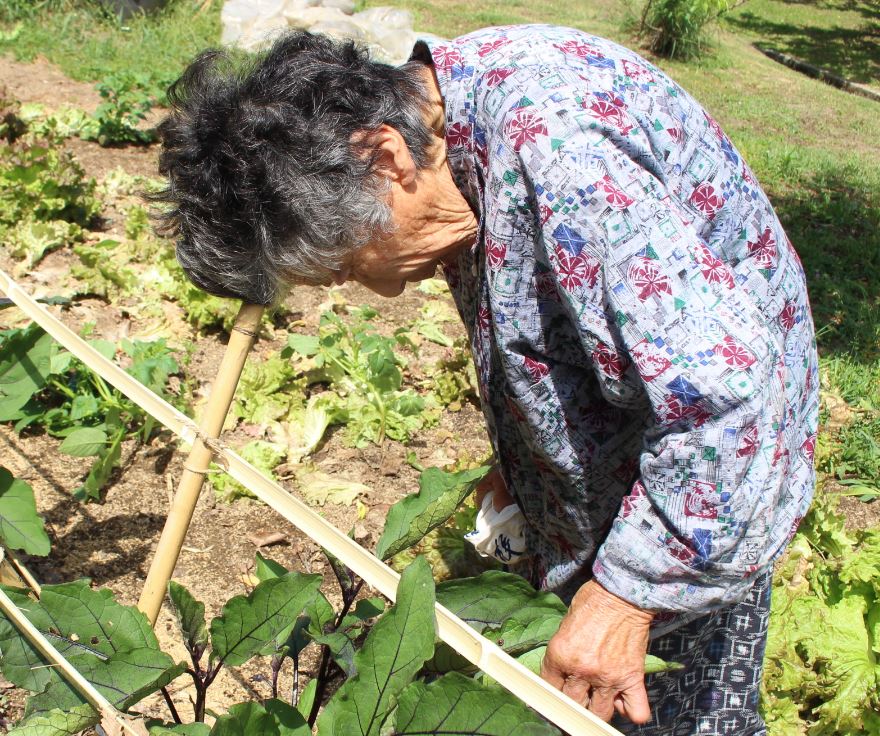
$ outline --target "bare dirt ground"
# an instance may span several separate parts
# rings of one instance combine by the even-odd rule
[[[41,583],[54,583],[88,577],[95,586],[109,586],[123,604],[136,604],[185,458],[167,431],[142,447],[126,446],[123,467],[115,473],[103,503],[84,505],[70,495],[87,473],[90,461],[58,454],[58,440],[42,434],[16,435],[9,426],[0,426],[0,462],[33,487],[53,544],[48,558],[25,558],[25,563]],[[248,592],[258,538],[273,532],[283,533],[283,542],[259,551],[292,569],[325,574],[324,593],[338,603],[337,586],[320,550],[289,523],[257,501],[243,499],[230,504],[219,502],[206,484],[173,577],[206,604],[209,620],[229,597]],[[488,445],[479,408],[467,402],[458,413],[445,413],[437,426],[419,433],[407,447],[392,441],[355,450],[343,444],[340,432],[332,432],[312,459],[319,470],[363,483],[371,489],[361,500],[367,508],[366,517],[358,520],[356,507],[328,504],[319,511],[344,532],[358,525],[358,541],[372,549],[381,533],[388,506],[417,489],[418,474],[404,459],[411,450],[423,465],[446,465],[461,458],[475,460],[486,456]],[[48,63],[24,64],[0,60],[0,83],[21,101],[94,109],[100,100],[91,86],[71,81]],[[104,148],[73,138],[66,143],[89,174],[99,181],[118,166],[130,174],[156,177],[157,147]],[[56,313],[75,330],[87,322],[95,323],[94,336],[115,340],[142,330],[138,315],[98,299],[85,298]],[[269,666],[263,662],[232,672],[226,671],[211,688],[208,706],[222,713],[229,704],[248,698],[269,696]],[[195,395],[207,393],[224,348],[225,334],[197,335],[178,319],[174,342],[195,349],[186,373],[195,379]],[[385,300],[354,284],[338,290],[348,304],[370,304],[379,310],[378,327],[384,333],[413,320],[427,297],[411,289],[395,300]],[[297,321],[297,331],[314,331],[329,290],[309,287],[297,290],[287,301],[286,325]],[[36,293],[49,294],[77,257],[63,249],[47,256],[36,269],[21,278],[22,285]],[[178,660],[186,660],[171,611],[165,606],[155,628],[163,648]],[[0,717],[19,718],[26,694],[0,685]],[[121,216],[124,202],[109,202],[104,214],[101,237],[119,236],[124,222]],[[185,721],[191,715],[189,680],[184,676],[171,685],[172,696]],[[409,372],[419,377],[445,349],[430,345],[421,361],[410,364]],[[270,334],[259,342],[250,360],[260,360],[282,346]],[[171,720],[161,699],[153,698],[142,706],[149,714]],[[236,430],[224,439],[234,447],[254,438]],[[281,678],[281,692],[291,691],[291,673],[286,669]],[[450,323],[444,327],[449,336],[463,335],[462,325]],[[302,682],[306,683],[316,662],[306,659]],[[10,325],[15,309],[0,314],[1,326]],[[0,250],[0,267],[9,268],[12,261]]]

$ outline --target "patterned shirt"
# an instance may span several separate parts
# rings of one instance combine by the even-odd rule
[[[817,354],[802,266],[754,175],[717,123],[669,77],[632,51],[578,30],[546,26],[487,28],[449,42],[418,43],[413,57],[433,61],[445,105],[447,154],[457,184],[481,219],[478,242],[445,271],[470,339],[489,433],[504,479],[526,517],[530,575],[534,583],[568,598],[590,577],[624,600],[659,612],[658,622],[680,622],[742,600],[755,579],[783,549],[809,505],[814,485],[813,455],[818,417]]]

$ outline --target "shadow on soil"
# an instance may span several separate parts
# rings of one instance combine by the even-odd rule
[[[857,10],[865,19],[865,23],[857,29],[781,23],[762,18],[747,10],[735,16],[728,17],[727,22],[739,29],[761,37],[760,44],[769,46],[814,65],[826,69],[855,82],[876,86],[880,84],[880,5],[863,2],[850,2],[840,9]],[[815,5],[812,1],[800,0],[799,5]]]
[[[95,519],[83,504],[73,498],[63,500],[43,514],[52,539],[51,554],[45,558],[29,557],[26,563],[38,579],[45,583],[61,582],[84,576],[91,578],[98,585],[111,585],[113,581],[139,570],[139,577],[146,575],[146,563],[153,551],[153,540],[164,524],[164,515],[144,513],[120,514],[104,520]],[[64,525],[70,518],[77,518],[75,525],[62,535],[58,536],[51,533],[52,525]]]
[[[820,349],[825,353],[845,353],[862,364],[874,364],[880,357],[880,198],[876,189],[864,186],[853,171],[842,169],[801,176],[795,189],[771,193],[771,199],[788,235],[800,256],[805,270]]]

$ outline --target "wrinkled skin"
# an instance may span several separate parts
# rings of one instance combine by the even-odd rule
[[[542,667],[542,677],[577,702],[583,704],[596,715],[606,721],[610,720],[615,710],[635,723],[646,723],[650,718],[650,710],[644,683],[644,661],[647,650],[649,629],[653,614],[638,608],[610,593],[595,581],[590,581],[579,589],[555,636],[550,640]],[[475,502],[479,508],[488,492],[493,492],[493,506],[497,512],[515,502],[507,489],[500,473],[496,467],[477,485]]]
[[[583,704],[599,718],[609,721],[615,710],[635,723],[647,723],[651,714],[644,682],[644,663],[649,637],[649,628],[653,615],[611,594],[595,581],[590,581],[579,589],[558,631],[550,641],[542,666],[542,677],[576,701]]]

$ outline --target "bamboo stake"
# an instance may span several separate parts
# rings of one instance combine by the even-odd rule
[[[135,736],[148,736],[143,722],[123,714],[82,675],[63,656],[29,620],[0,587],[0,607],[5,615],[15,626],[46,658],[101,716],[101,724],[109,733],[128,734]]]
[[[576,736],[623,736],[615,728],[604,722],[517,662],[493,642],[482,636],[440,604],[434,604],[440,637],[513,694],[565,731]],[[218,442],[211,445],[217,456],[225,460],[227,472],[318,544],[329,550],[369,584],[393,600],[400,575],[393,570],[275,482],[270,480],[236,454]],[[38,304],[0,269],[0,287],[29,316],[78,358],[184,440],[194,442],[200,432],[187,417],[141,384],[86,343],[44,308]]]
[[[211,391],[200,426],[200,436],[194,444],[184,464],[184,468],[138,603],[138,608],[146,614],[152,626],[156,622],[165,594],[189,527],[207,471],[214,453],[202,438],[215,439],[219,437],[248,354],[254,343],[264,307],[250,304],[242,304]]]
[[[41,586],[30,571],[19,559],[13,550],[8,549],[4,547],[0,547],[0,557],[2,557],[2,562],[0,562],[0,568],[8,570],[6,574],[18,580],[10,583],[3,579],[3,573],[0,571],[0,582],[15,587],[21,587],[30,588],[39,599],[41,591]]]

